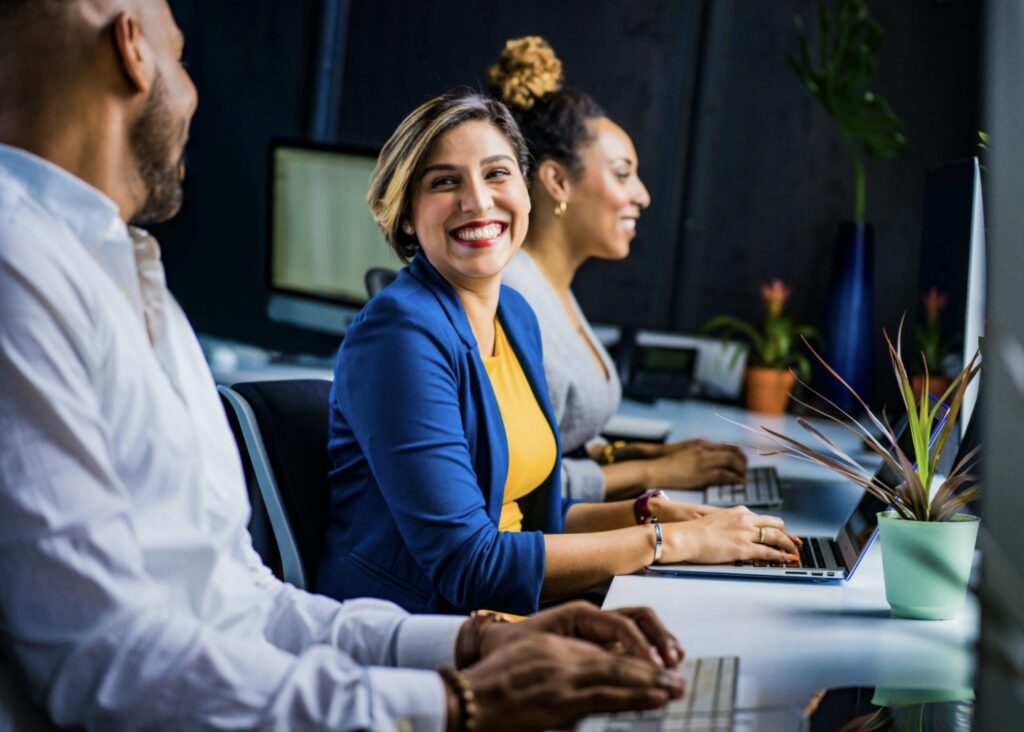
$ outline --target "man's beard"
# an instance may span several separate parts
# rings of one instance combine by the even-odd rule
[[[174,119],[169,109],[167,90],[161,75],[157,76],[142,116],[136,122],[130,133],[130,144],[146,194],[143,204],[133,218],[133,224],[150,225],[168,220],[178,212],[182,204],[183,196],[181,177],[182,156],[176,152],[179,137],[184,137],[181,124]]]

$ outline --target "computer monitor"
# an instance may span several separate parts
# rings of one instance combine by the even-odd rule
[[[924,294],[934,286],[948,298],[943,315],[943,332],[960,341],[956,351],[960,368],[972,357],[979,346],[979,338],[984,334],[985,290],[985,233],[980,168],[978,158],[969,158],[929,171],[926,182],[919,278],[919,293]],[[961,434],[966,428],[976,403],[979,380],[975,379],[965,395],[962,407]]]
[[[268,272],[270,291],[268,314],[271,319],[327,333],[342,334],[366,300],[364,274],[372,267],[400,268],[400,262],[388,246],[369,212],[365,199],[377,156],[374,150],[291,141],[273,140],[270,149],[270,178]]]

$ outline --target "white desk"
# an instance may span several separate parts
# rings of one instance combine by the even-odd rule
[[[652,606],[691,656],[737,655],[740,659],[739,704],[804,707],[814,692],[830,686],[879,686],[910,689],[958,689],[971,687],[974,667],[973,647],[979,623],[977,606],[971,597],[958,618],[950,621],[917,621],[892,618],[885,599],[879,546],[876,540],[851,581],[838,584],[803,584],[792,582],[634,575],[614,578],[605,603],[606,608],[640,605]],[[783,479],[783,505],[779,513],[796,533],[835,534],[860,496],[861,490],[851,483],[837,482],[828,471],[791,459],[758,457],[752,453],[750,463],[775,462]],[[775,424],[794,436],[802,432],[792,417],[771,418],[698,402],[675,403],[661,402],[655,405],[623,404],[622,414],[671,420],[676,426],[671,439],[684,439],[696,433],[717,440],[750,442],[753,437],[714,415],[715,411],[748,424]],[[849,448],[855,441],[830,428],[829,436],[839,436]],[[812,486],[806,482],[816,476],[831,482],[825,486]]]

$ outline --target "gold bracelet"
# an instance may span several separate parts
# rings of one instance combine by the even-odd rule
[[[615,463],[616,458],[615,451],[626,446],[626,442],[622,440],[618,440],[605,444],[601,452],[599,463],[603,465],[610,465]]]
[[[438,671],[445,683],[458,700],[459,712],[459,723],[456,728],[461,732],[478,732],[479,708],[476,702],[475,695],[463,673],[451,667],[442,667]],[[454,725],[449,725],[450,730]]]
[[[457,668],[465,668],[479,661],[481,656],[480,649],[482,633],[486,626],[495,623],[508,622],[504,617],[478,611],[473,611],[457,637],[455,658]]]

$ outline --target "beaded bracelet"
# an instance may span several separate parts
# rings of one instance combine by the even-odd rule
[[[459,732],[478,732],[479,708],[476,702],[475,695],[464,675],[459,671],[450,667],[441,667],[438,672],[447,686],[458,700],[459,715],[457,727],[449,724],[449,730],[455,729]]]

